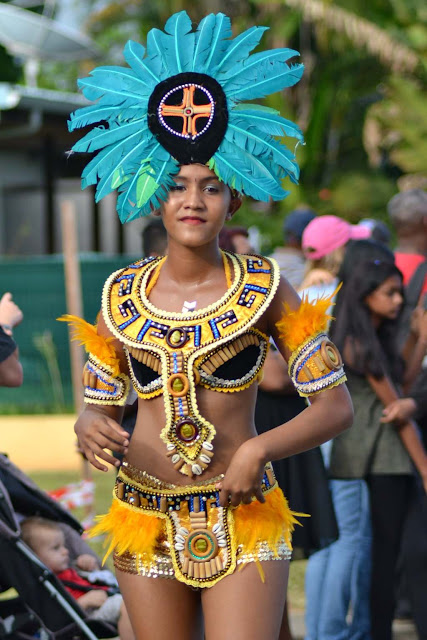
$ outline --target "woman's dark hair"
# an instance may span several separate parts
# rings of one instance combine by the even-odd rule
[[[395,264],[395,258],[393,252],[385,246],[377,242],[370,239],[363,239],[361,240],[352,240],[347,243],[343,260],[337,275],[338,280],[341,284],[341,288],[337,295],[335,302],[334,313],[335,318],[339,315],[342,302],[347,283],[355,272],[356,266],[365,262],[377,260],[389,262]]]
[[[397,276],[402,280],[402,274],[392,261],[377,259],[372,260],[353,261],[353,274],[346,280],[341,296],[339,308],[336,312],[336,322],[332,324],[330,334],[350,368],[361,374],[370,374],[379,379],[388,373],[396,381],[400,380],[402,373],[402,363],[397,345],[397,320],[384,320],[378,329],[374,327],[369,309],[365,301],[368,296],[390,277]]]
[[[339,281],[343,283],[343,288],[355,271],[355,266],[363,262],[378,260],[395,263],[395,258],[393,253],[389,248],[378,242],[368,239],[361,240],[352,240],[346,245],[345,254],[337,276]]]

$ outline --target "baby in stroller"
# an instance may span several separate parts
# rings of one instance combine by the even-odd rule
[[[121,594],[111,592],[108,587],[91,583],[70,566],[69,552],[65,544],[65,537],[63,532],[56,522],[36,516],[24,519],[21,523],[22,539],[38,556],[41,561],[51,570],[64,585],[68,592],[76,599],[83,610],[87,613],[90,618],[107,622],[117,625],[121,640],[133,640],[134,637],[127,612]],[[94,557],[86,555],[76,558],[76,565],[90,570],[94,568]]]
[[[45,640],[98,640],[102,638],[115,638],[119,633],[116,625],[91,617],[57,577],[39,558],[37,554],[22,540],[21,521],[36,515],[55,523],[63,533],[72,564],[87,571],[84,575],[92,581],[95,577],[91,570],[100,566],[100,559],[81,536],[83,531],[79,522],[59,504],[43,491],[5,455],[0,453],[0,594],[0,638],[11,640],[31,640],[36,637]],[[97,577],[105,584],[112,584],[114,577],[111,572],[97,571]]]

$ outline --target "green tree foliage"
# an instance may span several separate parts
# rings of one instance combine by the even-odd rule
[[[235,219],[236,224],[246,220],[259,226],[269,245],[281,242],[277,232],[286,213],[300,202],[305,202],[321,213],[334,213],[355,221],[364,216],[383,216],[387,199],[397,191],[397,179],[422,175],[422,161],[426,156],[425,119],[423,113],[423,83],[425,79],[425,53],[427,8],[424,0],[370,0],[300,0],[205,0],[195,3],[185,0],[160,0],[146,4],[137,0],[115,0],[101,5],[92,0],[93,9],[86,27],[104,53],[101,64],[122,64],[122,48],[128,38],[145,41],[147,31],[153,27],[162,27],[171,13],[185,8],[196,23],[209,11],[223,11],[232,17],[234,31],[238,32],[254,24],[263,24],[270,27],[263,40],[264,47],[288,46],[299,50],[306,69],[303,79],[295,88],[269,98],[267,103],[301,125],[305,133],[307,145],[298,147],[296,153],[301,169],[301,187],[290,187],[291,194],[285,201],[264,208],[261,216],[255,203],[247,202]],[[65,87],[75,72],[70,65],[62,75],[57,64],[53,73],[45,73],[43,83],[51,87],[56,78],[61,78],[61,88],[73,89],[74,81]],[[93,64],[89,62],[80,66],[80,75],[86,75]]]

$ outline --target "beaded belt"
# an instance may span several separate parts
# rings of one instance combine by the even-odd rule
[[[234,530],[233,508],[221,507],[219,501],[219,493],[215,486],[220,478],[212,479],[210,483],[190,486],[175,486],[171,488],[146,486],[137,480],[131,470],[124,465],[120,470],[117,478],[114,492],[116,499],[128,508],[165,519],[167,537],[176,578],[192,586],[199,587],[211,587],[221,578],[232,573],[236,567],[236,555],[237,547]],[[266,494],[278,486],[271,465],[267,464],[262,481],[262,491]],[[142,528],[141,535],[145,535]]]

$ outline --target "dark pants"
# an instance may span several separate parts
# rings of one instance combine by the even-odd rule
[[[402,569],[405,580],[407,594],[411,609],[412,616],[416,625],[420,640],[427,640],[427,496],[421,487],[416,492],[408,510],[403,533],[401,559]]]
[[[369,475],[368,482],[370,491],[372,522],[372,568],[371,591],[371,628],[372,640],[392,640],[392,625],[395,607],[395,581],[396,567],[402,540],[403,530],[406,516],[413,492],[413,477],[405,475],[387,475]]]

